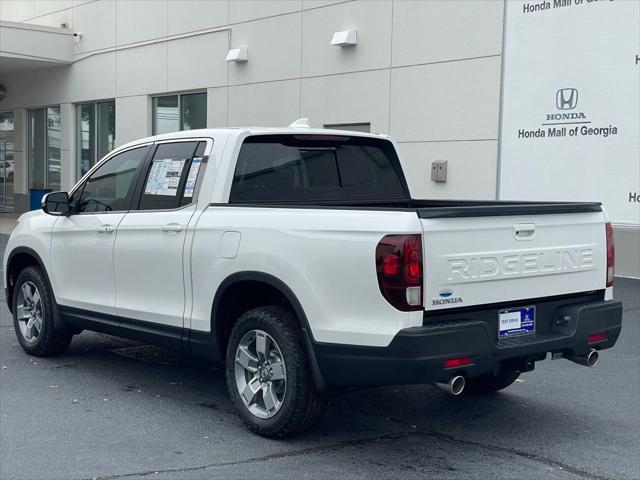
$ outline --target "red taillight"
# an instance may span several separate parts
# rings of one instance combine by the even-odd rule
[[[400,265],[399,259],[396,255],[392,254],[387,254],[383,259],[383,272],[385,276],[395,276],[399,273]]]
[[[606,223],[606,248],[607,254],[606,283],[606,287],[610,287],[613,286],[615,271],[615,250],[613,229],[611,223]]]
[[[601,342],[607,339],[607,334],[608,333],[604,332],[603,333],[599,333],[593,334],[588,336],[588,344],[591,344]]]
[[[467,366],[472,364],[472,362],[471,357],[460,357],[456,358],[448,359],[444,362],[445,369],[458,367],[462,367]]]
[[[423,268],[422,263],[422,237],[418,234],[412,235],[387,235],[379,242],[376,248],[376,261],[378,281],[381,292],[387,301],[396,308],[403,311],[421,310],[423,308],[422,291]]]

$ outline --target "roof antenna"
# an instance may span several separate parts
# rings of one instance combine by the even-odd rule
[[[296,120],[287,127],[291,128],[310,128],[309,119],[305,117]]]

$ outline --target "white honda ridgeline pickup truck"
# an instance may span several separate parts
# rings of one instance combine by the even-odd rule
[[[290,127],[200,130],[163,135],[132,142],[117,149],[92,168],[71,191],[47,194],[41,210],[24,214],[10,237],[4,258],[6,296],[21,347],[30,355],[45,356],[64,351],[74,335],[86,329],[171,347],[225,364],[229,393],[237,412],[253,432],[272,437],[292,436],[310,427],[323,411],[328,393],[355,386],[435,383],[450,394],[492,392],[505,388],[548,355],[593,367],[601,350],[613,347],[621,331],[622,303],[613,300],[614,248],[611,228],[599,203],[543,203],[496,201],[412,200],[393,141],[385,135],[303,128],[298,121]]]

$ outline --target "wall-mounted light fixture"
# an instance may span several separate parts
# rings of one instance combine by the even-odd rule
[[[74,32],[73,35],[73,43],[76,45],[80,44],[83,34],[82,32]]]
[[[334,33],[331,41],[331,46],[339,46],[343,47],[348,46],[353,46],[357,44],[357,30],[348,30],[346,31],[340,31]]]
[[[235,49],[230,49],[227,54],[226,59],[227,62],[244,62],[248,61],[248,51],[246,47],[242,47]]]

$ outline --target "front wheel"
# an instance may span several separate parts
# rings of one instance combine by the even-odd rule
[[[55,305],[52,292],[40,267],[32,266],[26,268],[18,275],[13,294],[13,318],[16,335],[23,349],[29,354],[36,356],[50,356],[64,351],[71,341],[72,335],[65,332],[60,332],[55,329],[53,320]]]
[[[295,317],[283,307],[270,306],[257,308],[243,314],[233,327],[227,348],[226,365],[226,375],[230,397],[237,413],[251,430],[263,436],[281,438],[297,434],[311,427],[322,414],[326,405],[326,399],[318,394],[313,384],[300,332]]]

